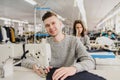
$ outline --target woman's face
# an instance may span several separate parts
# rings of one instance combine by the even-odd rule
[[[77,23],[76,26],[76,30],[77,34],[81,34],[83,30],[83,28],[81,24],[79,23]]]

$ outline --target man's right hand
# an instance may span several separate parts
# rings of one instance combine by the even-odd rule
[[[43,68],[36,66],[38,65],[33,65],[33,69],[35,72],[36,73],[40,76],[44,76],[45,74],[45,70],[44,72]]]
[[[51,66],[48,67],[44,68],[45,70],[46,75],[48,72],[50,72],[50,69],[54,68]]]
[[[50,69],[53,67],[50,66],[46,68],[44,66],[44,68],[36,66],[38,65],[33,65],[33,69],[39,76],[44,77],[45,77],[45,76],[49,71],[50,73]]]

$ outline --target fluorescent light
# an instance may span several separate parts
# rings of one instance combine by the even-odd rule
[[[20,21],[18,20],[12,20],[12,22],[15,22],[20,23]]]
[[[21,23],[28,24],[28,21],[27,20],[23,21],[12,19],[1,17],[0,16],[0,20],[2,20],[6,22],[4,23],[8,22],[6,23],[11,22]]]
[[[66,19],[61,16],[57,14],[57,16],[60,20],[65,21],[65,20]]]
[[[27,24],[28,24],[28,21],[24,21],[16,20],[12,20],[12,22],[22,23]]]
[[[23,20],[25,21],[21,21],[21,23],[28,24],[29,24],[28,20]]]
[[[24,0],[27,2],[33,5],[37,5],[37,2],[33,0]]]
[[[1,17],[0,16],[0,20],[9,21],[10,21],[12,20],[7,18]]]

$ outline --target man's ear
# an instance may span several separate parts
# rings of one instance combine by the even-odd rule
[[[64,27],[64,23],[63,25],[62,21],[60,21],[60,25],[62,30]]]
[[[59,22],[61,27],[63,25],[60,19]]]

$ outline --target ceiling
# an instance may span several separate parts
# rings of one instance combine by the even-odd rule
[[[0,17],[4,17],[18,20],[26,20],[31,23],[34,23],[34,6],[32,6],[32,5],[28,3],[23,0],[0,0]],[[106,16],[108,12],[112,10],[116,4],[117,5],[120,1],[120,0],[84,0],[84,6],[86,11],[86,15],[88,28],[89,30],[93,30],[100,20],[104,18],[104,16]],[[71,28],[72,26],[72,25],[75,19],[79,19],[80,17],[80,15],[78,7],[75,7],[74,0],[56,0],[58,1],[54,0],[34,0],[36,1],[40,4],[40,8],[41,7],[47,8],[46,7],[60,15],[66,19],[66,21],[64,21],[64,24],[69,25]],[[37,22],[38,22],[42,21],[40,19],[43,14],[46,11],[44,10],[39,10],[41,11],[37,11]]]
[[[109,13],[114,7],[115,6],[120,2],[120,0],[84,0],[85,4],[86,13],[88,26],[89,29],[95,29],[95,26]]]

